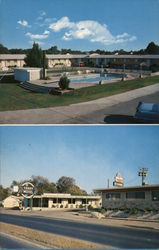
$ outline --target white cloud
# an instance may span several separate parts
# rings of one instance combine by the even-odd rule
[[[55,31],[56,32],[60,31],[61,29],[68,28],[72,28],[74,27],[74,23],[69,21],[69,18],[68,17],[64,17],[62,18],[58,21],[51,24],[50,24],[49,28]]]
[[[31,27],[31,24],[30,26],[26,20],[18,20],[18,22],[16,22],[22,26],[27,27]]]
[[[45,30],[43,34],[45,35],[49,35],[50,33],[50,31],[46,30]]]
[[[31,40],[36,40],[34,39],[42,40],[48,38],[48,37],[50,33],[50,31],[46,30],[42,33],[44,34],[33,34],[29,32],[26,33],[26,36],[30,37]]]
[[[136,36],[132,36],[125,32],[123,34],[119,34],[115,36],[110,32],[106,24],[100,24],[100,23],[96,21],[90,20],[75,22],[70,22],[69,18],[67,17],[63,17],[57,21],[50,24],[49,28],[53,30],[54,32],[58,32],[62,30],[63,29],[67,29],[67,30],[62,38],[63,40],[80,39],[86,39],[93,43],[94,42],[98,42],[106,45],[117,44],[136,40]]]

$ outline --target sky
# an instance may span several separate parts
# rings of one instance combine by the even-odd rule
[[[0,162],[1,172],[1,184],[5,187],[10,186],[13,180],[19,181],[29,178],[33,175],[41,175],[56,183],[61,176],[65,176],[72,177],[76,180],[76,184],[89,193],[94,189],[107,187],[107,180],[110,180],[111,187],[115,176],[118,171],[123,178],[125,186],[141,185],[141,177],[138,176],[138,172],[141,167],[148,167],[148,175],[145,180],[150,184],[158,184],[159,176],[159,126],[0,126],[0,150],[1,158]]]
[[[142,48],[146,48],[149,42],[153,41],[158,44],[159,40],[159,34],[158,30],[159,18],[159,0],[85,0],[13,0],[0,0],[0,37],[1,43],[9,48],[31,48],[34,41],[39,43],[42,49],[46,49],[56,45],[59,49],[64,48],[76,49],[86,51],[100,49],[109,50],[109,51],[118,49],[133,50],[137,50]]]

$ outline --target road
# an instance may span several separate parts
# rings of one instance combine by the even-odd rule
[[[46,232],[58,234],[64,236],[72,237],[93,242],[113,246],[111,247],[126,248],[155,248],[159,247],[159,231],[150,229],[151,230],[139,229],[135,228],[117,227],[96,224],[92,224],[81,222],[76,222],[59,219],[54,219],[32,216],[28,216],[30,215],[24,216],[20,215],[20,216],[1,213],[0,217],[0,221],[3,222],[17,225],[29,228]]]
[[[146,96],[140,97],[130,101],[117,104],[117,105],[110,106],[110,107],[95,111],[95,112],[88,113],[87,115],[75,117],[74,118],[65,120],[63,123],[68,124],[107,124],[134,124],[136,123],[134,119],[133,118],[134,113],[135,115],[137,105],[140,101],[153,103],[159,103],[159,92],[154,93],[156,94],[151,94]]]
[[[7,249],[5,248],[12,249],[19,249],[17,248],[26,249],[32,249],[36,248],[34,247],[30,244],[28,244],[25,242],[21,240],[19,240],[16,238],[12,237],[8,235],[2,234],[0,234],[0,249]]]

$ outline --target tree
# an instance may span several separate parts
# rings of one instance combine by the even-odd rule
[[[79,189],[81,188],[77,186],[75,182],[75,179],[70,177],[62,176],[57,182],[56,184],[58,192],[63,193],[69,193],[73,195],[84,195],[82,194],[86,195],[87,194],[86,191]]]
[[[28,52],[26,58],[24,59],[27,66],[32,67],[41,67],[39,68],[43,67],[43,53],[41,47],[40,49],[38,43],[36,43],[34,42],[32,49]],[[48,66],[48,62],[46,58],[45,59],[45,68],[49,67]]]
[[[8,198],[9,189],[7,188],[3,188],[2,184],[1,186],[0,184],[0,201],[4,200],[7,196]]]
[[[63,193],[67,193],[67,191],[71,186],[75,185],[75,181],[74,179],[70,177],[62,176],[57,182],[56,184],[58,192]]]
[[[9,52],[8,48],[3,46],[4,45],[0,44],[0,54],[8,54]]]
[[[34,176],[34,174],[31,178],[31,182],[34,184],[37,191],[37,194],[41,194],[49,192],[50,193],[57,193],[57,191],[56,184],[52,182],[51,184],[48,179],[44,177],[40,176]]]
[[[80,187],[77,186],[77,185],[73,185],[71,186],[67,189],[67,193],[70,193],[72,195],[87,195],[87,192],[85,190],[81,190]]]
[[[153,42],[151,42],[151,44],[150,42],[145,50],[146,54],[159,54],[159,46]]]
[[[47,50],[47,54],[59,54],[60,52],[57,47],[58,46],[53,46]]]

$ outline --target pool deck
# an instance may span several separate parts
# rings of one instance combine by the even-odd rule
[[[35,84],[42,86],[57,87],[58,87],[58,82],[60,78],[61,77],[50,77],[50,79],[48,80],[43,80],[43,79],[31,81],[29,82]],[[99,84],[98,80],[97,82],[87,82],[87,80],[86,78],[86,82],[70,82],[69,87],[74,89],[78,89],[82,88],[87,87],[98,85],[99,85]],[[102,80],[102,84],[115,83],[113,82],[121,81],[121,78],[115,78],[117,79],[107,80]],[[77,78],[83,77],[83,75],[73,75],[69,76],[70,79],[75,78],[79,77]],[[89,77],[92,77],[92,74],[88,74],[85,76]],[[99,74],[93,74],[93,77],[99,76]],[[127,80],[131,79],[133,78],[128,76]]]

